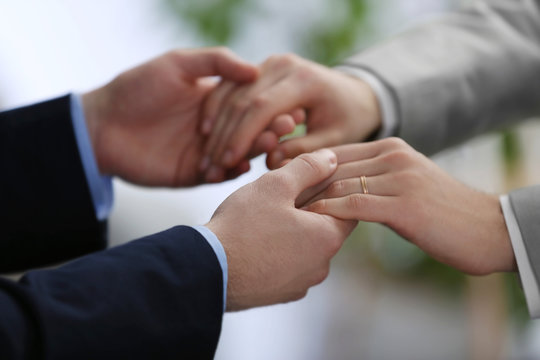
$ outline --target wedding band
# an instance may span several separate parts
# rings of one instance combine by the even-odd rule
[[[369,191],[367,185],[367,178],[364,176],[362,176],[360,177],[361,183],[363,194],[369,194]]]

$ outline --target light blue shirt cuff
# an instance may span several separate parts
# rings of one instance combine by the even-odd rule
[[[214,251],[217,257],[219,262],[222,269],[223,277],[223,310],[225,313],[226,307],[227,290],[228,274],[228,266],[226,254],[222,244],[214,233],[205,226],[194,226],[193,228],[199,232],[208,242]]]
[[[97,220],[106,220],[112,210],[113,196],[112,179],[108,176],[102,176],[99,172],[89,137],[80,96],[72,93],[71,98],[71,114],[73,127],[80,156],[92,199]]]
[[[378,100],[381,113],[381,122],[382,120],[381,128],[377,134],[376,138],[381,139],[395,135],[399,120],[397,109],[394,99],[385,84],[378,78],[367,70],[343,66],[339,66],[334,69],[358,78],[368,84],[374,92]]]

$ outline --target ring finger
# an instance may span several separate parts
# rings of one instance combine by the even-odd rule
[[[397,190],[395,178],[392,174],[385,174],[381,175],[368,177],[364,177],[364,176],[338,180],[332,183],[324,190],[316,195],[303,206],[308,205],[319,200],[323,199],[340,198],[357,193],[367,196],[395,196],[399,194]]]

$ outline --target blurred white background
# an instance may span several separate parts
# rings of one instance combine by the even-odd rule
[[[366,247],[373,253],[385,250],[376,239],[381,229],[371,228],[357,234],[335,260],[329,280],[310,291],[307,297],[299,302],[226,315],[216,359],[294,359],[303,360],[332,359],[439,359],[515,359],[538,358],[540,347],[538,326],[525,325],[526,331],[518,331],[512,321],[507,321],[497,279],[470,280],[466,292],[451,295],[431,283],[408,277],[401,278],[384,271],[364,254]],[[3,109],[41,100],[73,91],[81,92],[105,83],[120,72],[173,48],[199,47],[203,42],[193,29],[167,13],[163,3],[149,0],[81,1],[56,0],[36,1],[4,1],[0,3],[0,104]],[[222,200],[240,186],[255,179],[266,171],[263,159],[253,160],[253,171],[234,181],[184,190],[142,189],[115,180],[115,204],[110,224],[112,246],[179,224],[204,224]],[[272,54],[295,51],[291,28],[300,29],[325,17],[327,2],[320,0],[259,0],[265,16],[249,19],[244,30],[231,47],[247,60],[258,62]],[[490,136],[436,157],[440,164],[464,181],[488,191],[500,192],[507,186],[498,154],[499,138]],[[411,1],[385,0],[373,2],[375,18],[371,20],[376,38],[387,36],[417,21],[443,11],[458,2],[439,0],[419,0]],[[520,181],[526,183],[540,179],[538,171],[538,128],[527,124],[518,134],[527,146]],[[358,238],[368,236],[373,237],[358,245]],[[416,261],[413,253],[409,261]]]

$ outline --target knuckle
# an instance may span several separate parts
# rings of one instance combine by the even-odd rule
[[[278,63],[283,66],[290,66],[296,63],[298,58],[297,57],[295,54],[289,53],[285,53],[287,54],[282,54],[277,60]]]
[[[409,188],[414,188],[421,182],[422,178],[421,174],[416,171],[412,169],[408,169],[399,173],[399,180],[404,185]]]
[[[364,205],[365,201],[365,197],[363,195],[359,194],[353,194],[347,197],[347,207],[350,209],[355,212],[361,210]]]
[[[299,155],[297,158],[300,163],[302,163],[304,168],[310,173],[315,175],[321,175],[324,171],[322,164],[318,161],[312,156],[304,153],[304,154]]]
[[[291,53],[286,53],[288,54],[283,54],[273,55],[269,57],[267,61],[268,63],[278,67],[287,67],[291,66],[297,62],[299,58],[295,55]]]
[[[319,200],[314,203],[309,205],[309,210],[313,212],[320,213],[324,213],[327,207],[327,201],[324,199],[320,200]]]
[[[397,137],[391,137],[384,140],[382,140],[386,142],[387,146],[388,145],[392,148],[397,149],[402,148],[406,148],[410,146],[402,139]]]
[[[320,89],[319,88],[319,83],[315,81],[314,82],[315,76],[315,72],[313,67],[308,65],[302,65],[297,67],[294,74],[295,78],[294,80],[301,83],[305,85],[305,87],[316,87],[317,89],[316,90]]]
[[[228,48],[224,46],[218,46],[214,48],[215,53],[216,53],[221,56],[228,57],[230,57],[234,55],[234,53]]]
[[[328,196],[335,197],[337,197],[341,195],[346,188],[346,181],[344,180],[338,180],[329,185],[329,186],[326,192]]]
[[[392,150],[392,151],[384,155],[384,157],[383,161],[384,161],[394,166],[404,166],[410,165],[413,159],[413,154],[407,149],[403,149],[399,148],[399,149]]]
[[[264,108],[269,105],[270,100],[266,96],[262,95],[259,95],[255,97],[253,101],[253,106],[256,108],[260,109]]]

